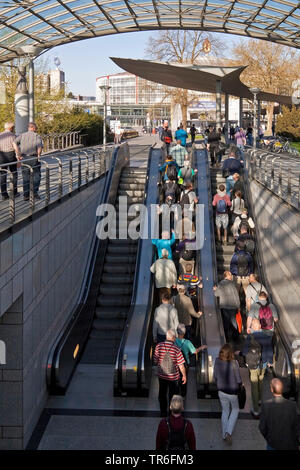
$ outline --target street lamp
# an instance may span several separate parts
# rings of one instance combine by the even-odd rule
[[[254,95],[254,111],[253,130],[253,147],[256,148],[257,144],[257,136],[258,132],[257,125],[257,95],[260,93],[261,89],[257,87],[252,87],[254,88],[249,88],[250,92]]]
[[[112,86],[106,85],[102,85],[98,87],[104,92],[104,106],[103,125],[103,145],[105,151],[106,145],[106,123],[107,105],[107,93],[111,87]]]
[[[42,50],[42,48],[38,46],[32,45],[26,45],[19,47],[20,54],[25,55],[29,60],[29,77],[28,86],[29,108],[29,122],[34,122],[34,63],[34,59],[39,55]]]

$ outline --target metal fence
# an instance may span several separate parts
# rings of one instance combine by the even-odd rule
[[[8,197],[4,197],[0,203],[0,232],[31,215],[36,211],[48,206],[51,203],[60,199],[67,194],[69,194],[97,178],[106,172],[109,168],[114,148],[114,145],[107,145],[105,150],[100,146],[93,147],[74,151],[66,151],[58,156],[54,155],[49,155],[41,157],[38,163],[37,158],[23,160],[18,163],[18,167],[16,171],[10,171],[16,167],[16,163],[12,163],[4,165],[0,165],[0,183],[3,185],[6,180]],[[40,179],[38,196],[35,195],[35,190],[34,186],[35,178]],[[29,192],[29,200],[24,200],[24,190]],[[17,187],[14,187],[14,175],[17,175]],[[25,179],[27,172],[28,184],[24,189]],[[19,197],[14,194],[17,190]]]
[[[43,140],[43,148],[44,152],[47,152],[57,150],[62,150],[86,144],[86,140],[87,134],[81,134],[80,131],[72,131],[74,132],[51,134],[41,136]]]
[[[247,167],[249,172],[250,178],[254,179],[283,199],[286,202],[297,209],[300,209],[300,158],[296,156],[276,154],[257,149],[250,149],[252,150],[247,150],[245,154]]]

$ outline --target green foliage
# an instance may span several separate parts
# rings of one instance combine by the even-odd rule
[[[67,112],[59,113],[54,114],[52,120],[46,120],[40,117],[36,119],[40,135],[41,134],[64,133],[74,131],[81,131],[81,135],[86,133],[87,137],[85,141],[86,145],[96,145],[103,142],[103,121],[102,117],[96,114],[89,114],[78,108],[75,108]],[[107,140],[108,142],[113,140],[113,134],[112,136],[108,127],[107,128]]]
[[[288,107],[284,106],[282,112],[282,114],[278,116],[276,123],[276,133],[284,137],[289,138],[293,140],[300,140],[300,107],[296,108],[294,105],[290,110]]]

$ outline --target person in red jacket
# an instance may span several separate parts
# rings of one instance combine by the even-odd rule
[[[170,410],[171,412],[168,418],[162,419],[159,424],[156,437],[156,451],[187,450],[196,450],[196,440],[193,426],[191,422],[183,417],[182,413],[184,409],[183,402],[183,398],[179,395],[173,395],[170,405]]]

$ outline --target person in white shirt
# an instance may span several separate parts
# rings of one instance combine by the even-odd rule
[[[177,281],[177,271],[173,260],[168,258],[169,254],[168,250],[164,248],[162,251],[162,258],[158,259],[154,262],[150,268],[150,271],[154,274],[155,278],[155,283],[156,287],[160,292],[160,298],[166,292],[171,293],[171,287],[176,287]]]
[[[241,215],[235,218],[235,219],[234,223],[232,227],[232,231],[234,238],[238,238],[239,234],[240,226],[242,225],[249,226],[249,231],[253,230],[255,227],[255,225],[251,217],[248,217],[248,213],[247,208],[244,208]]]

